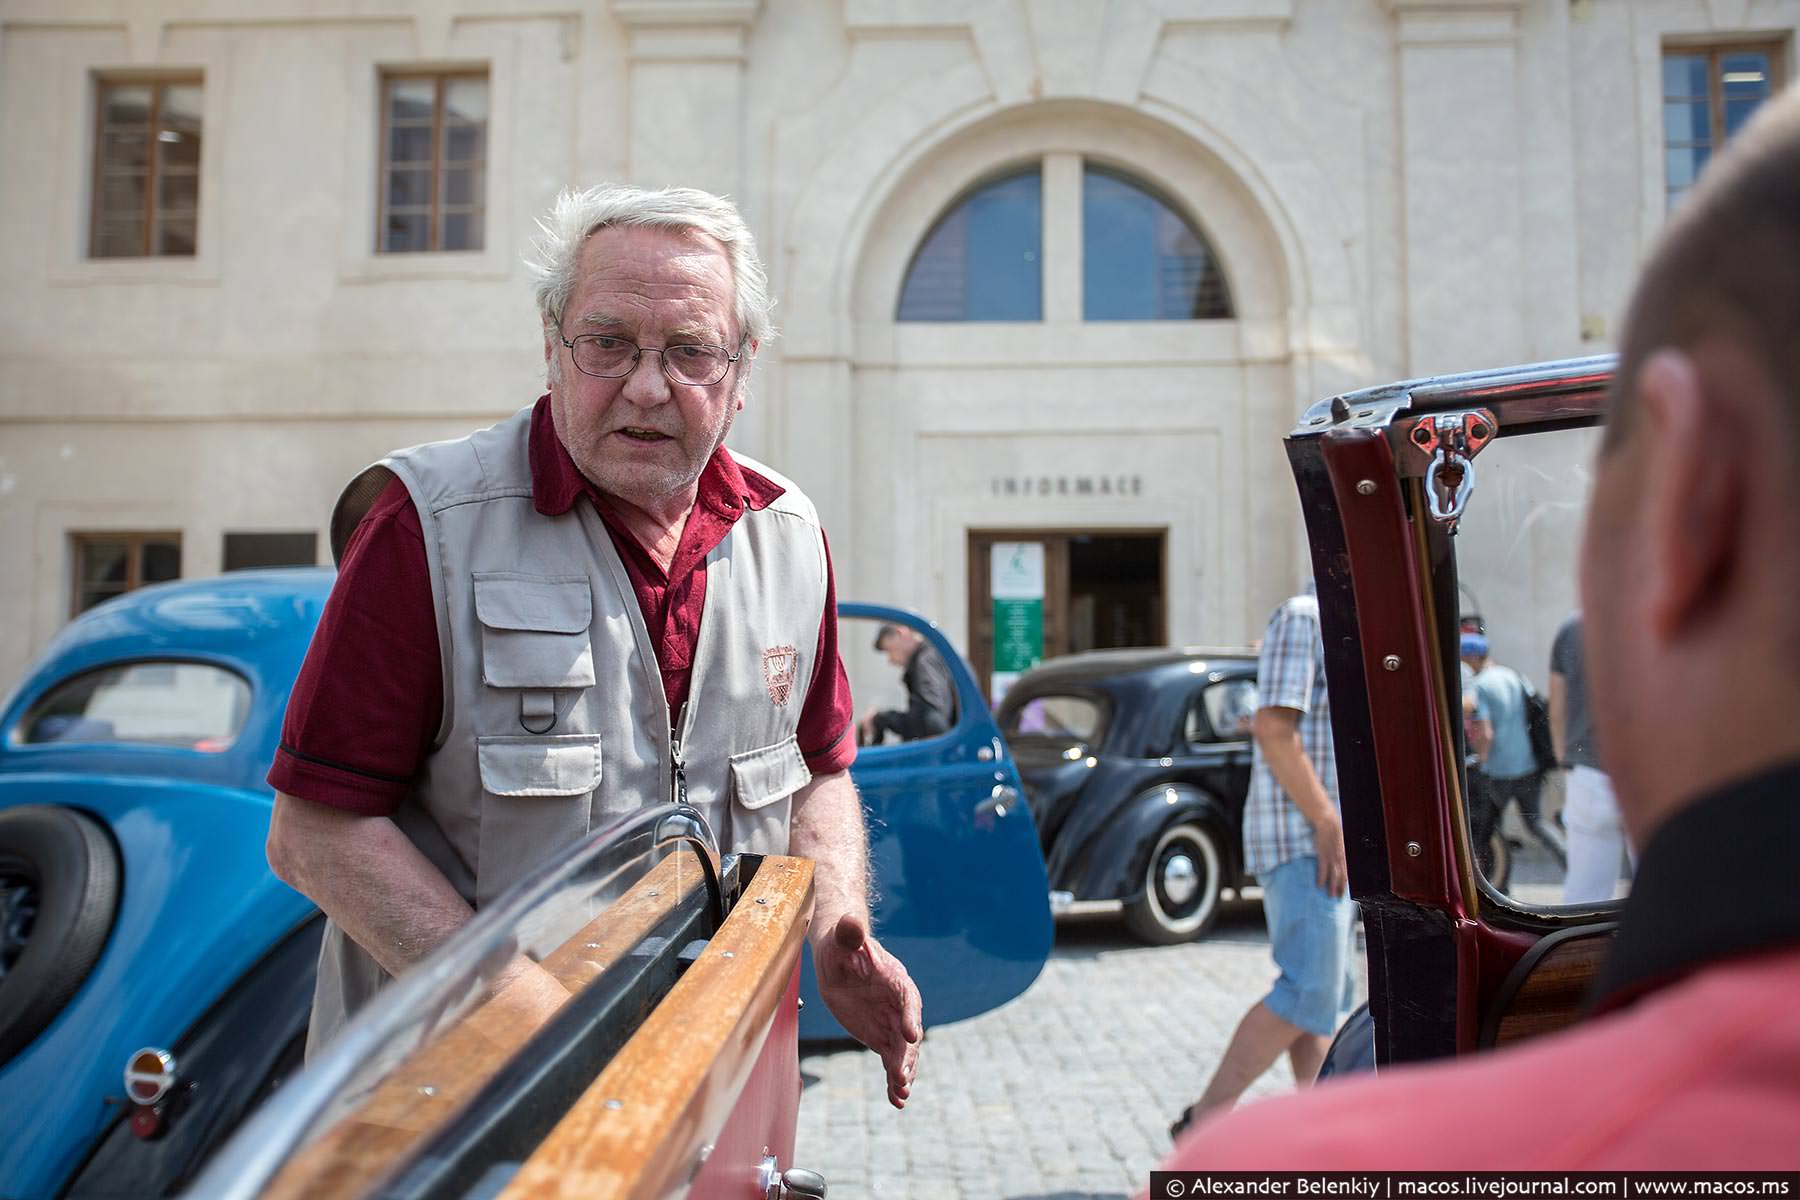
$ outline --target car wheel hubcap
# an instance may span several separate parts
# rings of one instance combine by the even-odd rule
[[[13,877],[0,877],[0,981],[6,977],[26,948],[37,911],[36,889],[30,882]]]
[[[1202,830],[1190,825],[1178,825],[1165,831],[1156,843],[1146,876],[1147,904],[1157,923],[1172,934],[1185,936],[1208,922],[1217,900],[1221,862],[1212,842]]]
[[[1164,864],[1162,874],[1162,890],[1173,905],[1184,906],[1194,897],[1199,885],[1198,872],[1191,858],[1182,852],[1169,857]]]

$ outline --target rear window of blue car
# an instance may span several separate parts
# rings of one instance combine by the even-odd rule
[[[139,661],[96,668],[59,682],[34,703],[10,733],[11,744],[104,743],[169,746],[218,753],[231,746],[248,717],[252,692],[248,683],[234,672],[214,664],[179,661]]]
[[[1008,738],[1035,737],[1058,742],[1096,743],[1103,734],[1108,710],[1099,698],[1078,694],[1046,694],[1035,696],[1008,710],[1003,716],[1004,733]]]

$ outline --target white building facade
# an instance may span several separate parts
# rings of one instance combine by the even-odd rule
[[[340,485],[388,448],[464,433],[530,402],[543,391],[543,346],[524,265],[535,220],[561,188],[608,180],[700,186],[737,197],[759,238],[781,306],[732,444],[801,480],[825,514],[842,596],[896,603],[928,614],[984,669],[993,666],[993,546],[1042,545],[1047,651],[1132,641],[1246,643],[1309,568],[1281,438],[1313,399],[1394,378],[1608,350],[1633,274],[1705,144],[1669,99],[1691,58],[1715,143],[1734,126],[1732,54],[1761,54],[1766,89],[1789,78],[1800,0],[592,0],[0,0],[0,581],[0,684],[8,684],[78,606],[145,579],[297,557],[328,561],[324,525]],[[1111,261],[1092,206],[1115,180],[1215,269],[1227,301],[1202,316],[1108,309],[1095,284]],[[971,201],[1006,179],[1027,179],[1037,226],[1009,267],[1036,290],[1022,311],[975,313],[992,272],[985,233],[933,259],[926,244]],[[918,268],[945,263],[975,319],[918,319],[901,304]],[[1516,600],[1545,629],[1573,602],[1566,569],[1524,586]]]

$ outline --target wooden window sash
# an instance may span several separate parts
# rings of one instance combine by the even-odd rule
[[[464,205],[448,205],[442,201],[442,175],[451,161],[467,169],[479,166],[485,181],[486,156],[485,133],[492,114],[480,121],[450,121],[447,116],[447,88],[451,81],[467,79],[488,83],[489,74],[481,69],[433,73],[395,72],[383,74],[380,139],[378,171],[380,197],[376,235],[376,253],[405,253],[386,248],[386,220],[389,215],[425,213],[427,220],[427,237],[424,252],[442,252],[443,218],[447,213],[473,215],[485,212],[485,200]],[[433,87],[428,193],[426,204],[393,205],[391,201],[392,172],[391,143],[395,127],[392,121],[392,90],[397,83],[430,79]],[[478,159],[448,160],[444,143],[445,130],[450,127],[479,128],[485,132],[482,156]],[[422,164],[408,163],[415,170]]]
[[[179,553],[182,540],[180,531],[84,531],[70,533],[72,545],[70,617],[77,616],[86,609],[82,603],[85,593],[105,591],[102,600],[125,594],[144,586],[144,555],[150,543],[174,545]],[[84,578],[84,553],[88,547],[105,543],[119,543],[125,546],[125,577],[122,585],[101,584],[91,585]]]
[[[1724,60],[1727,56],[1741,54],[1764,54],[1769,62],[1769,75],[1766,81],[1767,93],[1764,102],[1775,97],[1784,85],[1782,46],[1778,43],[1745,43],[1712,47],[1708,60],[1708,100],[1710,109],[1712,142],[1710,149],[1716,150],[1724,145],[1727,139],[1725,120],[1726,97],[1724,79]]]
[[[1784,44],[1777,41],[1734,43],[1699,46],[1665,45],[1662,57],[1664,62],[1673,57],[1703,56],[1706,62],[1707,77],[1705,94],[1672,96],[1665,90],[1662,94],[1663,105],[1673,102],[1690,103],[1704,101],[1708,107],[1707,140],[1703,143],[1691,140],[1674,143],[1664,136],[1665,181],[1664,188],[1666,201],[1675,192],[1666,181],[1668,154],[1673,150],[1705,147],[1709,159],[1727,143],[1724,65],[1725,57],[1742,54],[1761,54],[1766,56],[1768,64],[1767,94],[1764,103],[1778,94],[1786,83]],[[1683,190],[1691,189],[1695,184],[1691,182]]]
[[[433,119],[432,124],[431,155],[427,250],[433,252],[441,250],[439,207],[441,147],[445,84],[444,77],[440,75],[434,81]]]
[[[157,198],[161,175],[159,145],[166,91],[175,87],[204,87],[204,77],[172,76],[145,80],[117,79],[99,79],[96,98],[88,257],[99,258],[104,186],[107,178],[105,143],[108,132],[118,132],[107,120],[109,97],[120,88],[147,87],[150,95],[144,132],[145,148],[143,224],[136,257],[161,257],[156,248],[156,236],[159,220],[171,217],[171,212],[159,209]],[[198,169],[192,173],[195,180],[195,200],[191,212],[184,210],[172,213],[178,217],[191,217],[195,223],[197,239],[200,210]],[[200,137],[205,138],[203,119]],[[106,257],[133,257],[129,255],[110,255]]]
[[[146,166],[143,240],[141,244],[143,256],[149,257],[154,247],[159,158],[158,147],[160,130],[163,93],[163,85],[152,85],[149,117],[145,133],[146,143]]]

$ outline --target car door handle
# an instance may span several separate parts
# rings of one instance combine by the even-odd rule
[[[980,817],[991,815],[995,817],[1004,817],[1009,806],[1016,804],[1020,798],[1018,790],[1006,784],[995,784],[990,795],[975,805],[975,816]]]

